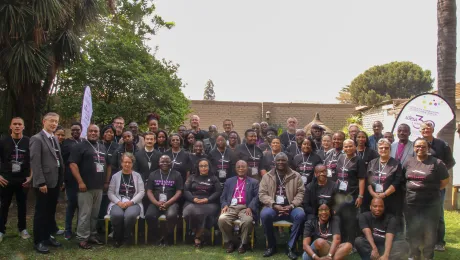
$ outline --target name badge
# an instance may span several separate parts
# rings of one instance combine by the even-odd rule
[[[231,202],[231,206],[236,206],[237,204],[237,199],[236,198],[232,198]]]
[[[57,160],[57,166],[59,169],[60,166],[60,162],[58,158]]]
[[[383,191],[383,185],[381,184],[376,184],[375,188],[375,192],[380,193],[384,192]]]
[[[148,167],[150,170],[151,166],[151,162],[148,162]]]
[[[96,165],[96,169],[98,173],[100,173],[104,172],[104,165],[100,163],[95,163]]]
[[[340,184],[339,185],[339,190],[343,191],[347,191],[348,182],[339,180]]]
[[[160,193],[159,196],[159,202],[167,202],[167,195],[164,193]]]
[[[121,201],[124,203],[127,202],[131,201],[127,198],[125,196],[124,198],[123,196]]]
[[[254,167],[251,167],[251,174],[253,175],[257,175],[258,173],[258,168]]]
[[[219,178],[226,178],[227,172],[224,170],[219,170]]]
[[[303,182],[303,184],[306,184],[307,182],[307,177],[305,176],[301,176],[301,178]]]
[[[331,178],[333,173],[332,174],[332,169],[327,169],[327,177]]]
[[[276,204],[283,205],[285,201],[285,197],[280,195],[276,195],[275,202]]]
[[[21,164],[18,162],[12,162],[12,172],[15,173],[20,172],[21,170]]]

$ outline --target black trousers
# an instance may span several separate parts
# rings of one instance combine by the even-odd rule
[[[59,187],[49,188],[47,194],[40,192],[38,188],[34,188],[36,196],[36,200],[33,231],[34,237],[34,243],[37,244],[44,241],[49,239],[51,234],[55,232],[56,225],[55,220],[55,216],[57,203],[60,190]]]
[[[28,189],[23,187],[21,182],[14,182],[10,181],[6,187],[0,187],[0,232],[6,234],[6,225],[8,217],[9,209],[12,201],[13,195],[16,195],[17,208],[18,212],[18,222],[17,227],[19,232],[26,229],[26,219],[27,197],[27,193]]]
[[[408,242],[399,240],[400,241],[393,241],[392,246],[390,253],[389,259],[394,260],[408,259],[409,247]],[[357,237],[355,241],[355,246],[362,260],[371,260],[371,255],[372,249],[370,244],[366,238],[362,237]],[[380,244],[376,244],[380,255],[383,255],[385,251],[385,244]]]
[[[434,248],[437,241],[437,231],[440,215],[439,205],[406,205],[405,215],[407,226],[407,236],[410,248],[411,257],[419,258],[423,252],[423,257],[426,259],[433,259],[434,255]],[[420,250],[420,248],[423,244],[422,252]]]

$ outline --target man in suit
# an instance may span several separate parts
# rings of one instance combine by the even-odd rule
[[[57,127],[59,122],[59,115],[50,111],[43,118],[43,130],[30,138],[30,164],[33,174],[33,185],[36,195],[36,200],[34,220],[34,242],[36,251],[44,254],[49,253],[48,246],[58,247],[62,246],[51,235],[55,226],[53,226],[60,187],[63,181],[64,171],[64,162],[61,154],[61,150],[57,139],[53,134]]]
[[[398,126],[397,130],[398,142],[396,142],[392,143],[391,148],[391,154],[390,156],[394,158],[403,165],[406,160],[410,157],[414,157],[415,155],[414,153],[413,142],[409,140],[409,135],[410,137],[411,131],[409,125],[403,123]]]
[[[258,207],[258,192],[259,188],[258,181],[252,178],[247,178],[248,166],[246,162],[241,160],[236,163],[236,169],[237,175],[226,180],[221,198],[220,200],[222,209],[218,222],[219,227],[222,232],[225,244],[227,242],[227,253],[231,253],[235,250],[233,232],[233,221],[240,219],[241,221],[240,229],[241,235],[241,243],[237,251],[242,254],[246,252],[248,240],[248,236],[253,227],[253,220],[257,219]]]

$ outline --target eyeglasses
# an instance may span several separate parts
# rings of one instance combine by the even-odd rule
[[[417,146],[413,146],[417,149],[426,149],[427,147],[428,146],[419,145]]]
[[[208,168],[210,166],[206,165],[199,165],[199,168]]]

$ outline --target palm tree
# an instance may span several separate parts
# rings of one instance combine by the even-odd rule
[[[437,5],[438,34],[437,55],[438,93],[443,97],[456,112],[455,105],[456,69],[456,43],[457,33],[456,0],[438,0]],[[440,133],[438,137],[448,142],[453,150],[453,145],[455,130],[455,117]],[[452,203],[450,194],[452,194],[452,179],[446,189],[446,194],[445,207],[448,209],[452,209]]]
[[[49,92],[55,80],[58,71],[78,59],[80,51],[80,37],[88,26],[96,22],[102,10],[102,0],[1,0],[0,5],[0,71],[6,86],[7,93],[11,102],[11,114],[7,117],[16,116],[24,117],[28,136],[34,132],[35,123],[39,121],[47,100]],[[111,5],[114,1],[109,1]]]

